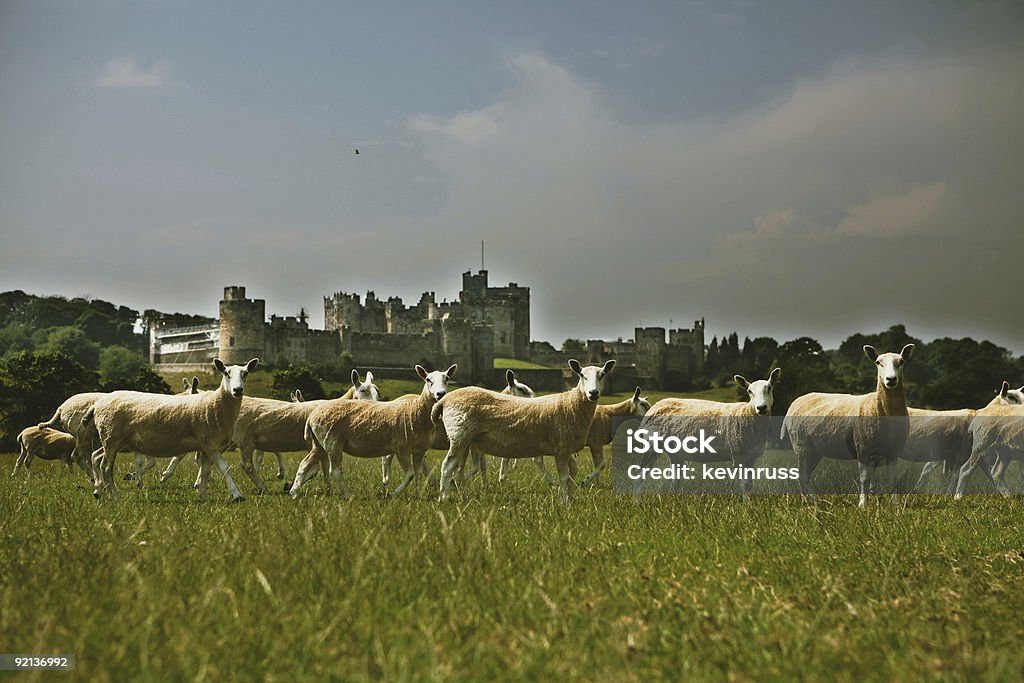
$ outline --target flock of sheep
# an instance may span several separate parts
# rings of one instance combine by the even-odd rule
[[[767,379],[750,382],[736,374],[735,382],[748,393],[748,401],[733,403],[667,397],[651,406],[638,387],[630,398],[617,404],[598,405],[604,378],[615,369],[614,359],[596,367],[568,361],[578,383],[569,391],[538,397],[509,370],[502,392],[469,386],[448,392],[457,366],[430,372],[418,365],[414,368],[424,384],[421,392],[382,402],[371,372],[363,379],[353,370],[351,389],[339,399],[304,401],[297,391],[290,402],[244,396],[246,376],[258,366],[258,359],[227,367],[218,359],[212,363],[222,378],[218,390],[199,391],[196,377],[174,396],[127,391],[77,394],[63,402],[49,421],[24,429],[18,438],[21,451],[14,469],[29,468],[33,457],[77,463],[94,484],[94,495],[118,497],[112,470],[119,451],[134,452],[136,485],[159,457],[172,459],[159,481],[171,476],[180,459],[194,451],[200,467],[195,486],[205,501],[211,467],[216,464],[234,501],[244,500],[222,454],[231,447],[240,449],[242,469],[260,493],[267,491],[259,472],[264,451],[277,454],[279,480],[286,477],[282,452],[307,451],[289,488],[293,498],[321,471],[328,491],[336,484],[347,498],[349,491],[343,475],[343,456],[381,458],[383,486],[389,487],[391,460],[396,456],[406,475],[393,494],[398,495],[426,471],[424,455],[429,448],[447,450],[439,475],[441,498],[478,471],[486,484],[487,455],[502,458],[499,480],[519,458],[532,458],[551,484],[558,484],[567,499],[577,476],[576,453],[588,446],[595,466],[582,483],[594,483],[605,467],[604,447],[612,442],[614,416],[672,420],[673,428],[695,433],[702,428],[720,435],[718,453],[685,456],[688,461],[727,461],[751,466],[764,452],[778,368]],[[1024,457],[1024,388],[1012,391],[1005,381],[997,397],[981,410],[929,411],[907,408],[903,384],[903,367],[915,348],[910,343],[898,353],[878,353],[870,345],[863,348],[878,370],[876,391],[862,395],[811,393],[794,400],[781,427],[799,460],[801,493],[814,498],[810,477],[822,457],[856,460],[860,468],[860,506],[876,485],[875,469],[901,458],[926,463],[919,486],[940,462],[958,499],[969,477],[980,464],[1002,493],[1008,493],[1003,477],[1008,463]],[[545,470],[543,456],[554,456],[557,481]],[[740,480],[741,494],[749,495],[751,480]]]

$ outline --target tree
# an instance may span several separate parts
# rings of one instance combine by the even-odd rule
[[[586,345],[582,340],[574,338],[568,338],[563,342],[562,349],[563,352],[581,352],[586,349]]]
[[[37,351],[44,353],[53,353],[62,354],[72,359],[87,368],[94,369],[98,367],[100,348],[97,344],[89,340],[85,333],[73,326],[56,327],[49,331],[44,342],[37,347]]]
[[[105,388],[109,390],[131,388],[127,385],[132,383],[143,369],[148,368],[148,362],[141,355],[121,346],[110,346],[100,351],[99,366],[99,374]]]
[[[2,328],[0,328],[0,357],[17,353],[23,351],[30,351],[34,349],[32,338],[33,332],[32,328],[27,325],[15,323]]]
[[[819,342],[809,337],[801,337],[780,345],[776,364],[781,370],[781,378],[778,386],[774,390],[775,398],[773,414],[784,415],[795,398],[809,392],[836,392],[836,376],[827,356]]]
[[[326,398],[320,379],[311,367],[303,365],[289,365],[288,367],[274,372],[272,390],[275,398],[287,401],[294,389],[299,389],[307,401]]]
[[[57,353],[20,352],[0,362],[0,447],[13,450],[17,434],[24,428],[50,418],[58,405],[73,394],[99,390],[98,375],[67,356]]]
[[[136,375],[125,382],[124,385],[116,388],[150,393],[165,394],[172,394],[172,389],[168,383],[156,372],[148,366],[143,366],[137,371]]]

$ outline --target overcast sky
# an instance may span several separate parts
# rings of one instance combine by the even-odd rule
[[[902,321],[916,337],[982,336],[1024,353],[1020,276],[1024,244],[1024,2],[924,2],[440,3],[233,3],[0,1],[0,289],[97,297],[136,307],[215,315],[224,285],[241,283],[273,313],[293,314],[304,305],[322,325],[322,295],[339,290],[402,296],[412,304],[426,288],[453,299],[466,269],[479,267],[479,240],[485,239],[492,285],[512,281],[531,286],[534,339],[631,337],[636,325],[685,326],[705,315],[710,334],[771,335],[783,341],[807,334],[832,347],[851,333],[877,331]]]

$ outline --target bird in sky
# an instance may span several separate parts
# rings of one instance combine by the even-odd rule
[[[354,152],[357,156],[358,155],[360,154],[359,149],[355,147]]]

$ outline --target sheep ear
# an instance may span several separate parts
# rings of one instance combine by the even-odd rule
[[[573,372],[578,375],[582,373],[581,372],[582,368],[579,362],[575,359],[571,359],[568,361],[568,365]]]
[[[900,353],[901,356],[906,360],[910,358],[915,348],[915,345],[911,343],[904,346]]]
[[[259,358],[254,358],[246,363],[245,369],[247,372],[251,372],[255,371],[259,363]]]
[[[304,398],[302,393],[300,389],[296,389],[293,394],[293,398],[294,398],[296,402],[304,402]]]
[[[446,370],[445,374],[449,379],[453,377],[456,372],[457,368],[457,364],[453,364]]]
[[[428,373],[420,364],[415,365],[415,370],[418,375],[421,379],[426,380]]]
[[[360,384],[359,379],[358,371],[354,368],[351,372],[351,382],[354,386],[358,386]]]
[[[777,367],[771,371],[770,375],[768,380],[770,384],[776,384],[780,381],[781,373],[781,368]]]
[[[190,381],[186,378],[182,378],[182,382],[183,388],[187,390],[190,386]]]
[[[864,345],[863,350],[866,356],[872,361],[877,360],[878,354],[874,347],[869,345]]]
[[[605,362],[605,363],[602,369],[602,374],[608,374],[612,371],[616,364],[616,360],[609,360]]]
[[[513,387],[515,380],[515,375],[513,369],[507,369],[506,374],[506,382],[509,387]]]
[[[743,389],[748,389],[749,385],[749,381],[742,376],[737,374],[738,375],[734,375],[734,380],[739,387]]]
[[[373,382],[373,376],[371,371],[366,372],[365,380],[366,382],[372,384]]]
[[[218,358],[214,358],[213,364],[217,371],[222,374],[226,374],[226,368],[223,362]]]
[[[999,398],[1005,399],[1009,390],[1009,386],[1008,381],[1003,381],[999,393]]]
[[[632,399],[634,402],[640,399],[641,391],[641,389],[638,385],[635,389]]]
[[[199,380],[198,376],[193,376],[190,387],[190,389],[193,394],[198,393]]]

